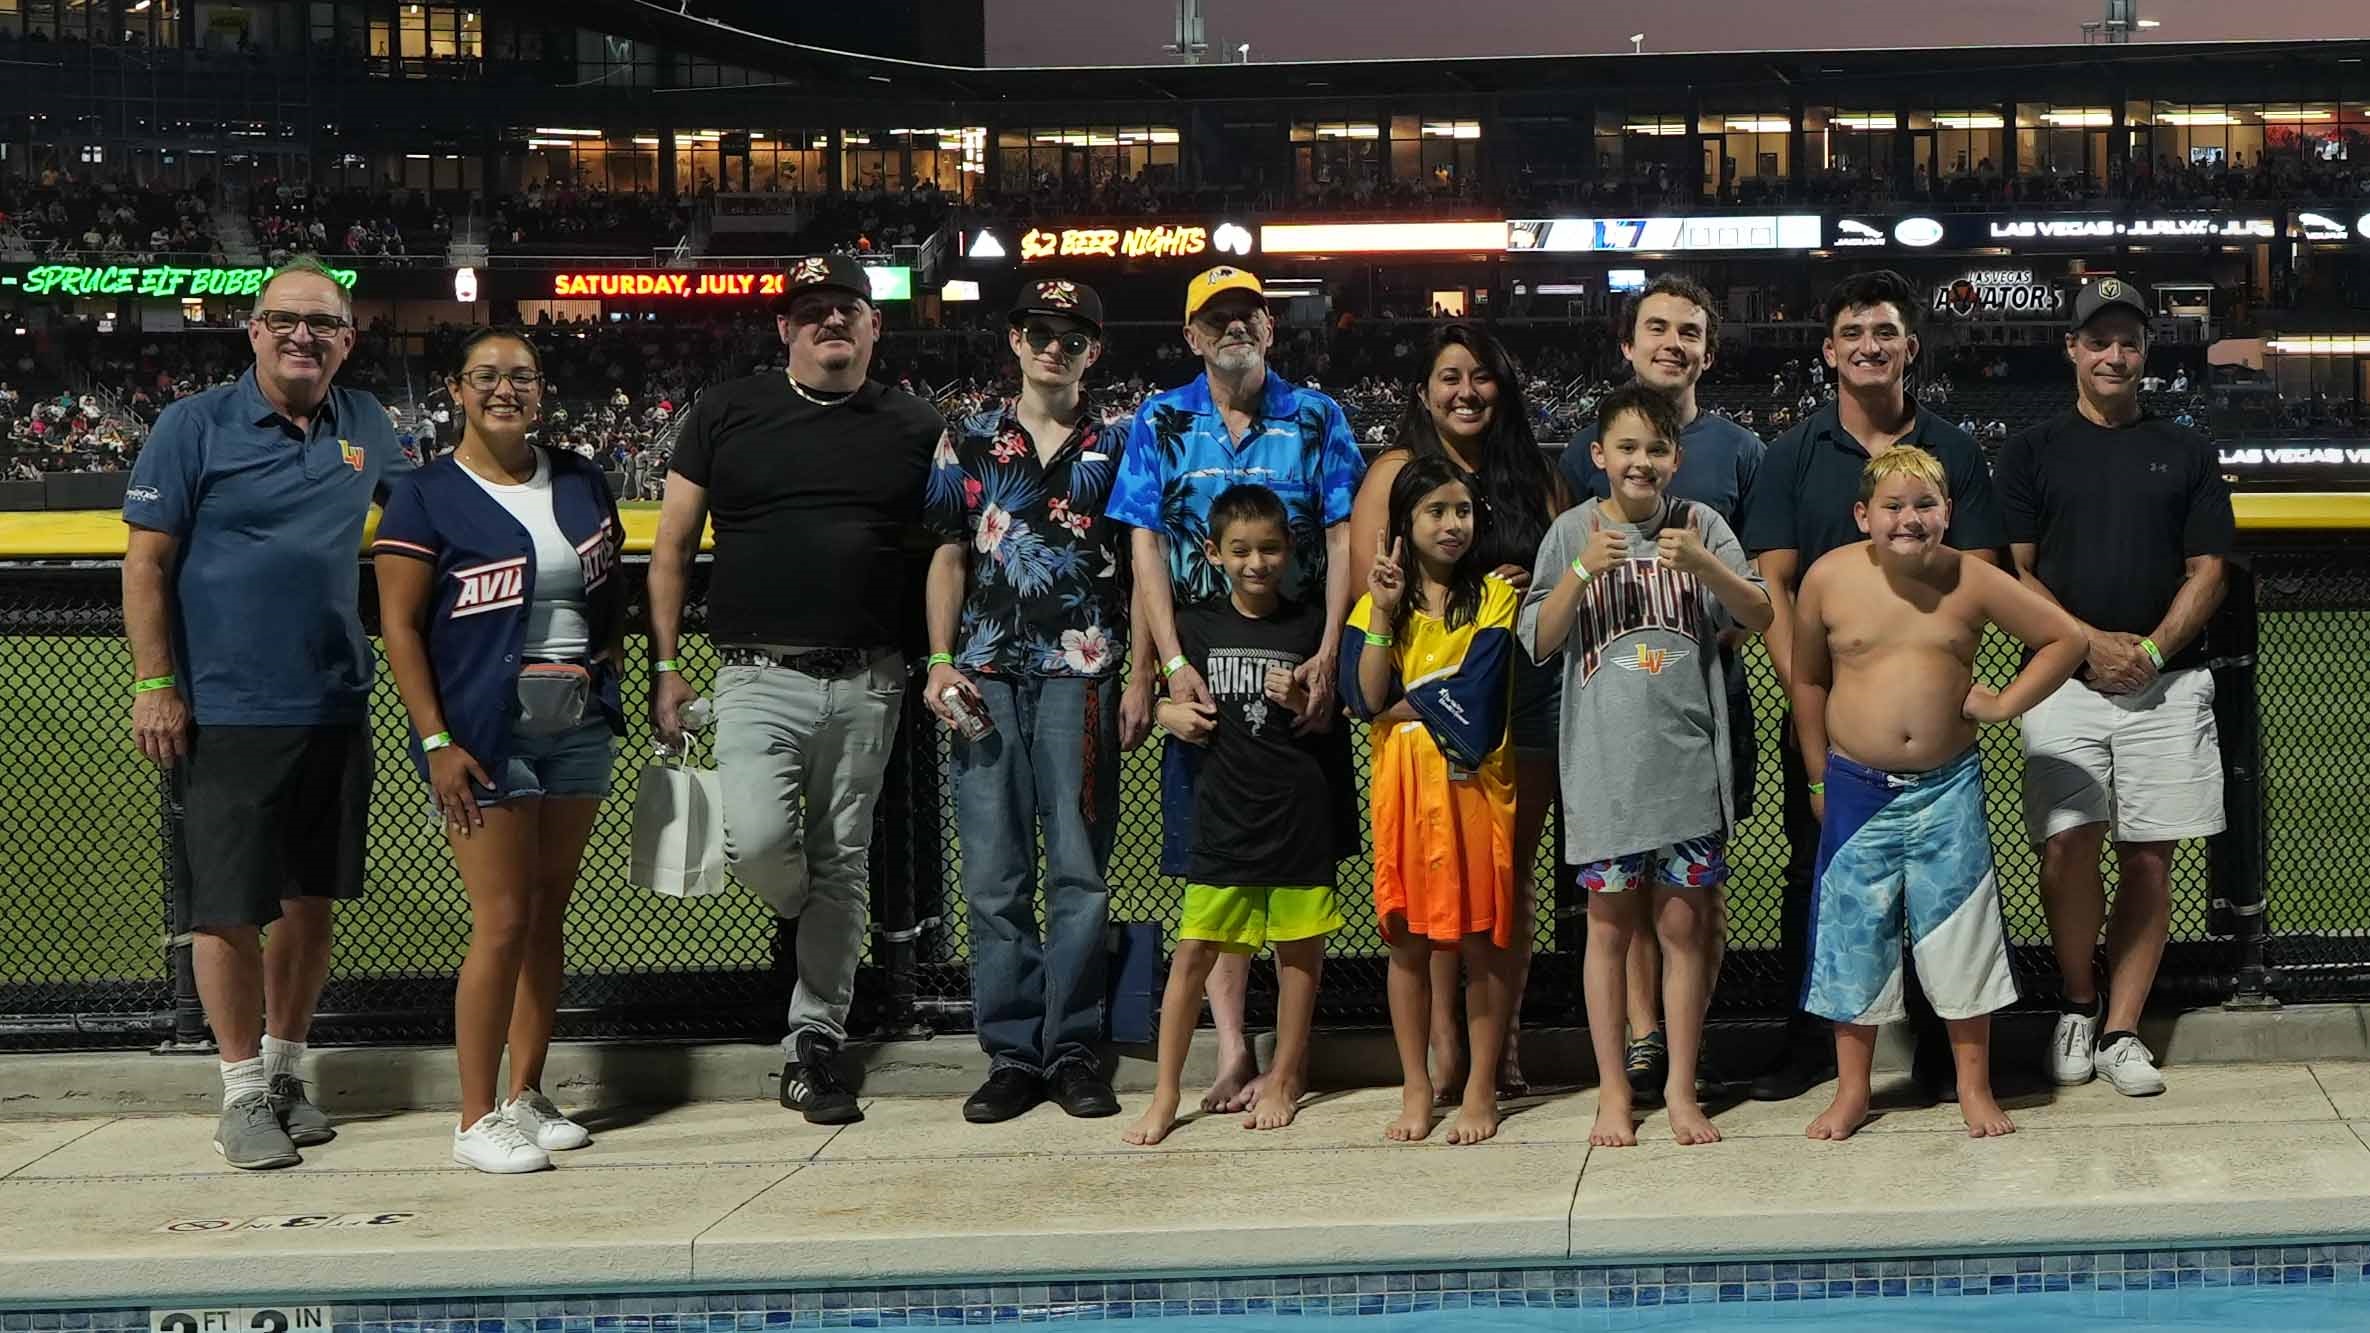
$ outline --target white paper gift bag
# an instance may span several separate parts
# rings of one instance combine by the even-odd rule
[[[684,767],[679,760],[663,756],[643,768],[634,807],[631,844],[630,882],[654,892],[673,897],[705,896],[725,890],[728,871],[724,848],[724,828],[718,776],[713,769]]]

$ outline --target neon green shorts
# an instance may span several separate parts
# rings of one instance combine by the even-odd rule
[[[1178,938],[1215,942],[1226,952],[1255,953],[1270,942],[1289,942],[1325,936],[1343,925],[1332,886],[1220,886],[1188,882],[1185,891],[1178,930]]]

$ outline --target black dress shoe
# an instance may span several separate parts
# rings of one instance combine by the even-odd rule
[[[1121,1108],[1112,1085],[1093,1066],[1082,1063],[1067,1063],[1057,1068],[1049,1078],[1051,1099],[1070,1116],[1078,1118],[1102,1118],[1117,1115]]]
[[[1814,1087],[1835,1077],[1836,1069],[1832,1050],[1806,1044],[1795,1046],[1783,1063],[1753,1079],[1748,1088],[1748,1095],[1756,1101],[1791,1101]]]
[[[1044,1082],[1039,1076],[1017,1068],[1003,1067],[992,1071],[987,1079],[963,1105],[963,1116],[969,1123],[980,1124],[1002,1123],[1025,1113],[1044,1099]]]

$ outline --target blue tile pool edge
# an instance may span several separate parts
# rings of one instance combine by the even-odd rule
[[[792,1328],[909,1326],[1250,1315],[1353,1317],[1479,1307],[1622,1309],[1705,1303],[1879,1300],[1937,1296],[1983,1297],[2310,1285],[2370,1285],[2370,1243],[2336,1243],[1913,1257],[1348,1272],[1314,1274],[931,1285],[514,1295],[309,1302],[327,1311],[330,1333],[759,1333]],[[161,1311],[231,1308],[231,1302],[206,1301],[185,1305],[45,1306],[0,1303],[0,1333],[149,1333]],[[247,1309],[269,1304],[270,1297],[238,1302]],[[200,1333],[250,1333],[210,1327]]]

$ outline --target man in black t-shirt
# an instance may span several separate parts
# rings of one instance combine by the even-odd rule
[[[2081,291],[2066,346],[2078,392],[2076,409],[2018,434],[2002,447],[1995,472],[2012,555],[2022,581],[2058,601],[2084,624],[2089,655],[2077,677],[2023,717],[2027,833],[2042,850],[2042,890],[2065,997],[2049,1055],[2054,1079],[2065,1086],[2104,1076],[2125,1095],[2152,1095],[2165,1085],[2136,1029],[2170,931],[2169,868],[2178,841],[2223,831],[2223,775],[2202,631],[2222,599],[2235,532],[2230,496],[2210,442],[2141,408],[2139,382],[2146,361],[2149,307],[2145,289],[2110,277]],[[2103,840],[2112,832],[2120,871],[2113,915],[2108,918],[2099,866]],[[2106,927],[2109,979],[2103,1014],[2093,964],[2102,925]]]
[[[867,925],[872,811],[891,752],[907,672],[901,653],[905,537],[921,522],[924,485],[945,426],[927,401],[866,379],[880,323],[862,267],[843,255],[796,260],[776,312],[789,365],[711,388],[690,409],[675,445],[649,576],[654,729],[665,744],[680,744],[682,706],[694,697],[676,662],[687,573],[711,515],[716,533],[707,622],[723,664],[713,685],[727,855],[741,879],[797,930],[798,981],[789,1012],[781,1102],[819,1124],[862,1119],[855,1095],[835,1068]]]

